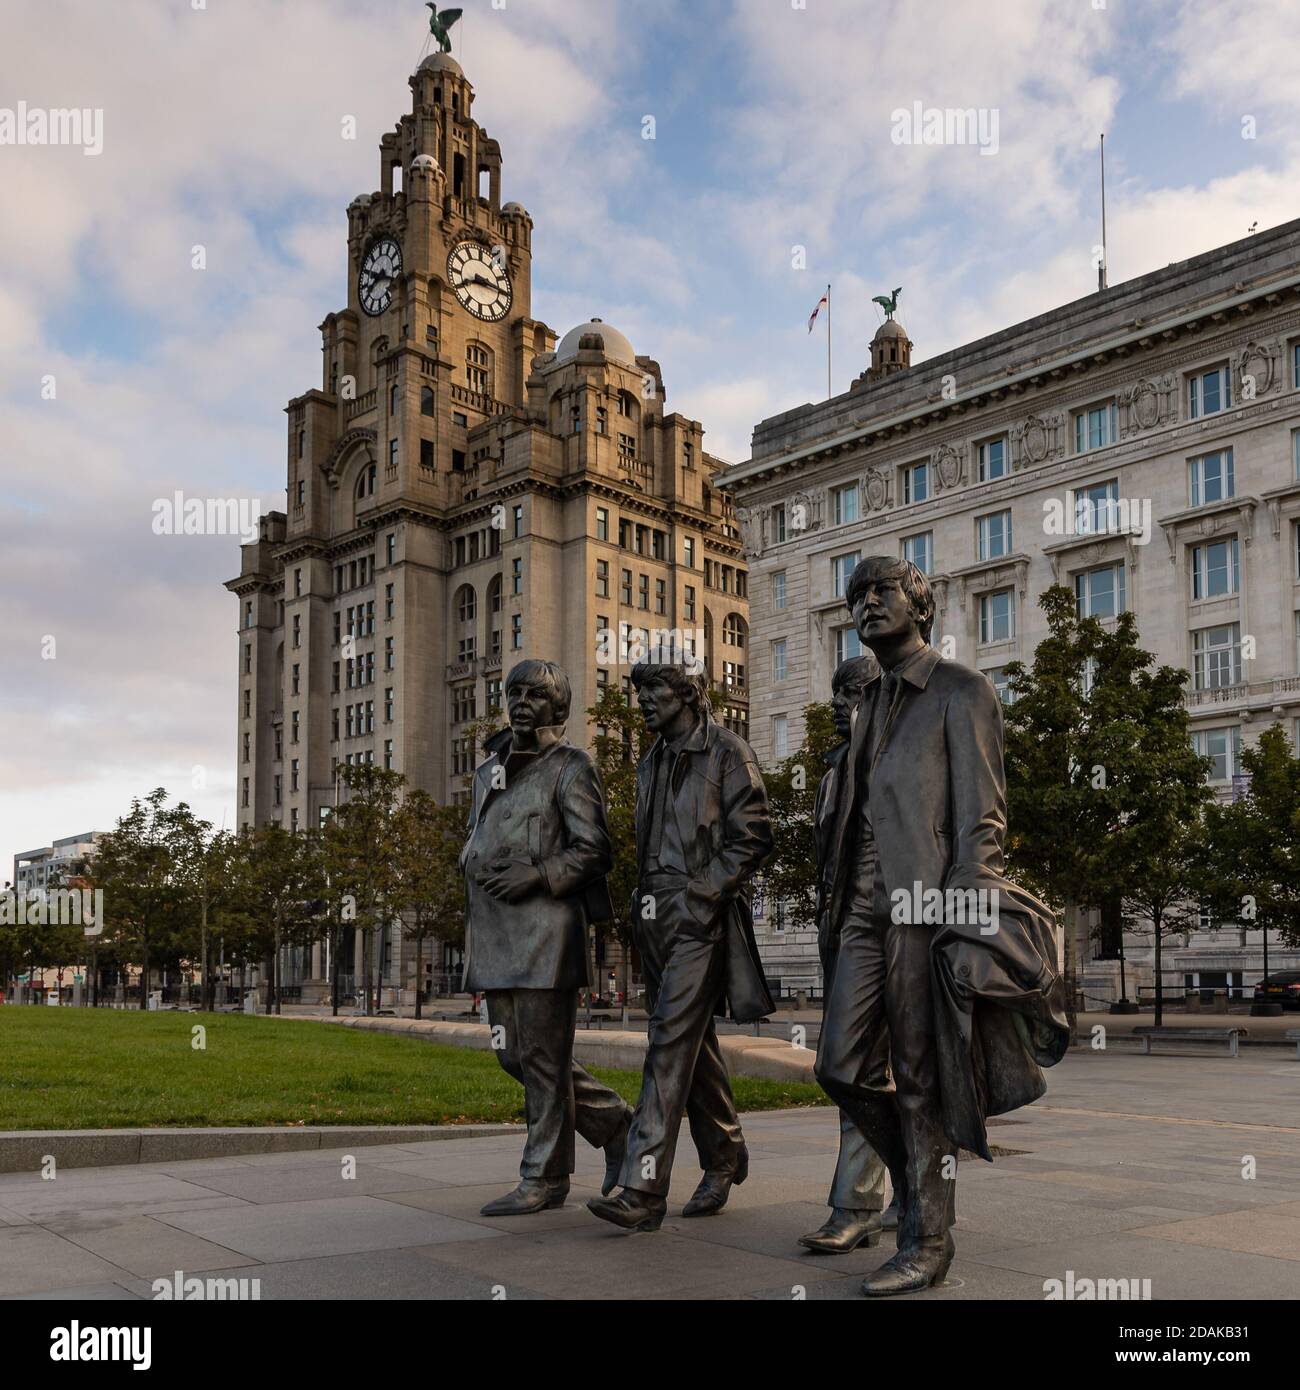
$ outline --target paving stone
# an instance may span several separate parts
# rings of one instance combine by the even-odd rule
[[[102,1285],[114,1282],[115,1277],[123,1272],[109,1262],[55,1233],[33,1225],[0,1228],[0,1296],[27,1293],[82,1284]]]
[[[230,1269],[256,1262],[223,1246],[190,1234],[155,1218],[140,1217],[110,1227],[61,1232],[66,1239],[134,1275],[150,1279],[170,1275],[179,1270],[187,1275],[204,1271]]]

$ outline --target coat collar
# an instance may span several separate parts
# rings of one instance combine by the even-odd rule
[[[679,752],[705,752],[716,739],[713,720],[706,716],[700,720],[680,746]],[[642,757],[639,767],[650,768],[668,745],[662,736],[656,736],[655,741]]]
[[[898,677],[919,689],[925,689],[933,671],[942,658],[932,646],[927,644],[920,648],[895,671]],[[864,685],[864,692],[875,687],[884,671],[879,671]]]

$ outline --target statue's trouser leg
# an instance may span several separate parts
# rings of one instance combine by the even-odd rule
[[[529,1179],[569,1177],[575,1166],[575,1110],[572,1057],[577,1005],[575,990],[522,989],[486,992],[489,1020],[493,1028],[502,1027],[504,1047],[496,1051],[501,1066],[524,1086],[528,1132],[520,1168],[521,1177]]]
[[[723,1170],[735,1167],[742,1141],[727,1073],[713,1026],[713,1013],[722,990],[725,960],[720,920],[702,926],[685,907],[683,889],[641,885],[655,896],[655,918],[636,923],[637,942],[646,974],[650,1016],[641,1095],[629,1133],[626,1161],[619,1181],[622,1186],[665,1197],[668,1192],[673,1158],[683,1115],[690,1111],[692,1134],[706,1167]]]
[[[603,1148],[613,1140],[621,1128],[629,1107],[620,1095],[599,1081],[574,1061],[571,1068],[575,1107],[575,1122],[577,1131],[585,1141],[597,1148]]]
[[[880,1211],[885,1205],[886,1165],[850,1114],[840,1110],[840,1137],[836,1166],[827,1204],[834,1209]],[[887,1089],[889,1084],[887,1031],[881,1028],[872,1056],[874,1074],[870,1083],[873,1088]],[[826,949],[822,957],[823,976],[828,994],[833,975],[837,949]]]

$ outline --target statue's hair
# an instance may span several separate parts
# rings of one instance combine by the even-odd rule
[[[889,556],[868,556],[857,564],[851,576],[845,592],[845,602],[851,613],[862,593],[871,581],[886,578],[899,580],[915,619],[922,639],[928,643],[932,632],[935,613],[935,601],[930,583],[926,575],[914,563]]]
[[[839,664],[832,676],[832,693],[838,693],[844,686],[852,683],[864,685],[878,673],[879,665],[874,656],[868,652],[860,656],[847,659]]]
[[[634,687],[639,690],[646,684],[653,682],[661,682],[669,687],[683,702],[692,707],[699,718],[706,719],[710,717],[711,709],[709,701],[707,681],[703,673],[694,673],[683,664],[671,663],[639,662],[632,667],[631,678]]]
[[[509,670],[505,686],[507,694],[512,687],[519,684],[537,682],[545,687],[554,707],[557,722],[564,722],[568,719],[572,698],[570,681],[565,671],[556,663],[544,660],[528,659],[518,663]]]

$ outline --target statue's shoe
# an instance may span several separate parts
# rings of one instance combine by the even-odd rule
[[[857,1210],[833,1208],[830,1218],[817,1230],[800,1238],[799,1243],[811,1251],[822,1254],[848,1253],[864,1244],[869,1248],[879,1243],[882,1229],[882,1215],[880,1211]]]
[[[626,1187],[618,1197],[590,1198],[586,1206],[592,1213],[602,1219],[629,1231],[658,1231],[666,1213],[666,1200],[661,1197]]]
[[[627,1141],[633,1112],[629,1108],[625,1113],[621,1127],[612,1140],[604,1146],[605,1170],[601,1191],[602,1196],[608,1196],[617,1184],[625,1158]]]
[[[881,1229],[886,1230],[897,1230],[899,1225],[900,1211],[898,1199],[896,1195],[882,1214]]]
[[[925,1238],[915,1244],[907,1246],[878,1269],[864,1279],[860,1290],[868,1297],[890,1296],[923,1290],[943,1282],[956,1251],[951,1235],[946,1233],[941,1237]]]
[[[732,1186],[742,1184],[748,1176],[749,1155],[747,1147],[742,1147],[738,1163],[734,1169],[726,1171],[706,1171],[694,1193],[683,1209],[682,1216],[687,1217],[710,1215],[720,1211],[725,1204]]]
[[[480,1210],[480,1215],[489,1217],[521,1215],[563,1206],[570,1189],[569,1178],[557,1179],[523,1179],[513,1191],[484,1205]]]

